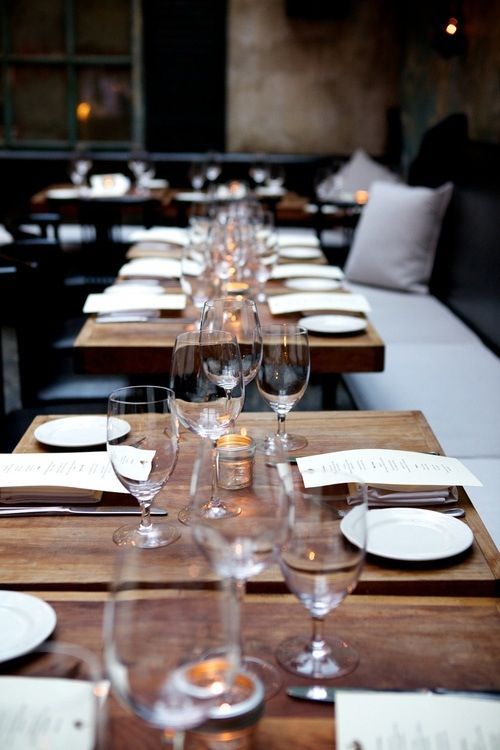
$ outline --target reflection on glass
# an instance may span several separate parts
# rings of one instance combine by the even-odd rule
[[[104,67],[92,66],[85,66],[78,71],[77,82],[77,103],[86,103],[86,110],[87,116],[78,120],[78,139],[85,141],[90,139],[103,140],[130,140],[131,135],[130,126],[132,109],[130,71],[119,67],[111,66]]]

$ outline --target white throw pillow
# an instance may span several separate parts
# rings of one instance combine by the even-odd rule
[[[402,291],[427,292],[443,217],[447,208],[453,189],[452,183],[447,183],[436,189],[398,185],[377,182],[373,184],[369,198],[355,232],[344,270],[347,280]]]
[[[340,182],[342,191],[354,193],[358,190],[362,190],[369,191],[372,185],[376,181],[381,181],[399,184],[400,180],[399,176],[371,158],[363,149],[358,149],[352,153],[351,157],[339,170],[336,175]]]

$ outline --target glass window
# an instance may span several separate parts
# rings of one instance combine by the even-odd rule
[[[11,53],[25,55],[63,53],[65,49],[65,25],[64,0],[10,0],[7,4],[9,23]]]
[[[79,68],[77,84],[77,102],[76,113],[78,125],[78,139],[86,141],[92,140],[107,141],[126,141],[131,139],[131,93],[130,74],[129,70],[116,67],[93,67]]]
[[[67,73],[64,66],[45,66],[17,65],[11,67],[10,76],[12,103],[12,137],[14,141],[33,140],[66,140],[68,135],[66,96],[67,88]]]
[[[130,34],[131,26],[130,6],[122,0],[80,0],[75,7],[75,47],[77,54],[128,54],[131,46]]]

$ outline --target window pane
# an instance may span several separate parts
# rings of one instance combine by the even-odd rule
[[[129,54],[131,46],[131,13],[130,0],[81,0],[77,0],[75,6],[75,44],[77,53],[82,54],[94,53],[111,54]]]
[[[67,76],[65,67],[41,66],[12,66],[11,71],[12,99],[13,109],[13,125],[12,132],[14,140],[43,139],[41,140],[64,139],[68,138],[66,100]]]
[[[78,140],[106,140],[113,141],[130,140],[131,136],[130,128],[132,107],[131,100],[131,91],[130,70],[116,67],[104,67],[91,66],[79,68],[77,79],[78,102],[77,106]]]
[[[64,7],[64,0],[14,0],[10,0],[7,4],[11,39],[11,52],[18,54],[38,54],[60,52],[65,52]]]

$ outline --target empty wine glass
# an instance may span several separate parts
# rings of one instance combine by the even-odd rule
[[[239,515],[216,520],[203,511],[211,490],[211,457],[205,446],[200,450],[193,470],[190,495],[192,511],[191,522],[194,538],[216,574],[231,581],[237,601],[242,604],[245,593],[245,581],[258,574],[273,561],[275,549],[285,543],[290,527],[290,501],[293,487],[290,467],[280,441],[274,438],[264,442],[253,442],[253,450],[238,450],[240,434],[230,434],[223,437],[224,445],[217,448],[217,492],[222,502],[236,502],[242,511]],[[262,646],[245,653],[242,663],[244,670],[257,676],[264,686],[266,697],[274,695],[280,688],[281,680],[275,666],[262,658]],[[236,449],[234,452],[226,447],[230,438]]]
[[[163,743],[179,750],[182,746],[184,732],[201,724],[222,701],[223,695],[230,689],[239,666],[238,613],[226,584],[203,583],[208,579],[203,559],[194,555],[186,571],[186,577],[168,589],[164,588],[165,568],[172,564],[169,560],[170,549],[143,550],[139,548],[126,548],[119,551],[104,620],[104,654],[112,689],[123,704],[149,724],[162,730]]]
[[[305,437],[288,434],[286,430],[286,415],[302,397],[307,387],[310,370],[310,356],[307,330],[301,326],[288,324],[270,324],[262,327],[263,349],[262,361],[257,376],[258,391],[277,416],[278,420],[277,436],[282,441],[286,451],[292,451],[305,447],[308,441]]]
[[[143,182],[144,180],[153,178],[155,171],[146,154],[138,152],[140,153],[133,154],[128,161],[128,166],[134,176],[135,180],[136,188],[140,191],[144,186]]]
[[[92,166],[92,161],[87,158],[75,158],[70,163],[70,179],[77,189],[83,188],[86,182],[86,178]]]
[[[242,363],[244,384],[248,385],[256,376],[262,357],[262,339],[260,322],[255,302],[249,299],[229,297],[206,300],[203,308],[200,326],[202,330],[224,330],[232,334],[236,339],[239,346]]]
[[[318,489],[294,492],[293,524],[289,536],[280,549],[280,565],[288,587],[312,615],[313,635],[292,637],[280,644],[276,653],[278,661],[290,672],[315,679],[331,679],[349,673],[357,666],[359,659],[357,651],[342,639],[325,637],[324,620],[329,612],[340,605],[344,598],[355,588],[364,563],[366,543],[366,519],[368,507],[366,485],[355,477],[339,475],[337,480],[343,483]]]
[[[189,168],[188,173],[188,177],[193,190],[198,191],[202,190],[205,182],[206,177],[205,170],[205,165],[201,162],[192,162]]]
[[[139,502],[142,514],[140,526],[124,525],[113,533],[113,541],[120,546],[156,547],[168,545],[179,538],[180,533],[173,524],[151,524],[150,510],[153,500],[168,480],[176,464],[178,453],[178,425],[174,405],[175,399],[174,394],[170,389],[158,386],[145,385],[120,388],[111,393],[108,400],[107,435],[107,450],[114,472],[121,483]]]
[[[263,185],[266,181],[269,175],[269,167],[263,154],[258,154],[255,159],[251,165],[249,171],[250,176],[256,185],[259,186]]]
[[[220,157],[216,154],[210,151],[205,162],[204,171],[204,175],[206,180],[210,183],[214,184],[220,175],[222,170]]]
[[[180,282],[182,289],[193,305],[201,310],[207,299],[213,295],[215,288],[216,280],[213,273],[210,257],[205,239],[191,231],[189,241],[182,249],[181,258],[181,269]]]
[[[272,212],[261,210],[252,219],[252,224],[254,229],[255,241],[254,255],[255,275],[258,287],[257,297],[257,301],[264,302],[268,299],[265,292],[266,285],[271,276],[279,256],[279,247],[278,238],[275,227],[274,216]]]
[[[188,332],[177,336],[172,356],[171,371],[171,386],[176,396],[176,410],[179,420],[186,428],[210,442],[212,462],[212,492],[202,510],[208,517],[220,519],[240,512],[240,508],[233,503],[223,503],[217,494],[216,469],[216,441],[233,425],[243,406],[244,398],[244,386],[240,353],[236,338],[226,331],[202,331]],[[191,507],[180,510],[179,519],[184,523],[190,523]]]

